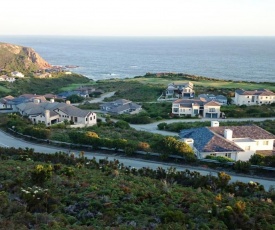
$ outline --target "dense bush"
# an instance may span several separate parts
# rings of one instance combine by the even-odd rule
[[[215,160],[220,162],[223,163],[230,162],[234,162],[234,160],[230,158],[223,156],[215,156],[207,155],[206,158],[207,159]]]
[[[68,100],[72,103],[79,103],[85,100],[84,99],[84,98],[76,94],[74,94],[72,95],[67,97],[66,100]]]
[[[176,171],[173,167],[166,170],[159,168],[155,170],[148,168],[137,169],[125,166],[118,161],[88,159],[82,156],[72,157],[64,153],[48,154],[35,153],[29,149],[8,149],[0,148],[0,176],[1,180],[0,195],[0,226],[4,229],[26,229],[30,228],[37,229],[105,229],[111,226],[115,229],[246,229],[272,229],[275,219],[275,194],[273,190],[266,192],[260,184],[253,182],[246,183],[238,182],[230,183],[230,176],[223,172],[219,173],[217,178],[211,175],[204,176],[197,172],[185,171]],[[48,162],[53,165],[50,178],[44,181],[43,185],[38,186],[30,176],[30,172],[37,166],[47,168]],[[26,161],[15,161],[20,155],[26,155],[32,160]]]

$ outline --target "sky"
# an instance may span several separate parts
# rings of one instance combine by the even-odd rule
[[[5,0],[1,2],[0,35],[64,35],[87,36],[275,36],[275,0],[68,0],[64,1],[58,0]]]

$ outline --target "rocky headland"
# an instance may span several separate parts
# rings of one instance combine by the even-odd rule
[[[17,70],[18,71],[30,70],[35,70],[51,68],[51,65],[40,56],[34,49],[27,47],[12,44],[6,43],[1,43],[0,41],[0,69],[3,69],[11,71]]]

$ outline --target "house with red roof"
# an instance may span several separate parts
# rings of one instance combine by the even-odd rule
[[[250,159],[250,157],[256,153],[261,153],[264,151],[265,153],[274,154],[274,145],[275,135],[272,134],[256,125],[232,126],[219,126],[219,121],[211,121],[211,127],[193,128],[191,129],[181,130],[179,134],[181,140],[190,145],[193,149],[197,157],[200,159],[204,158],[209,155],[216,156],[221,156],[230,158],[236,161],[239,160],[246,161]]]

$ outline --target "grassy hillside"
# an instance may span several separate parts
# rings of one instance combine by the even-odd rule
[[[263,88],[275,91],[275,83],[263,82],[252,82],[238,81],[222,80],[204,77],[202,77],[180,74],[172,74],[159,77],[158,78],[156,74],[152,74],[150,75],[146,75],[142,77],[137,77],[133,79],[128,79],[128,81],[136,80],[144,84],[159,84],[167,86],[168,84],[172,82],[183,81],[189,81],[193,83],[194,87],[198,86],[202,87],[232,89],[242,88],[248,90],[252,90],[256,89]]]
[[[128,229],[239,229],[274,229],[275,217],[275,191],[265,192],[262,187],[255,183],[244,184],[239,182],[228,184],[230,177],[220,172],[219,177],[207,176],[202,176],[198,173],[193,173],[189,171],[177,172],[172,168],[167,172],[160,168],[155,171],[147,168],[137,169],[126,167],[116,161],[110,162],[105,159],[98,161],[85,159],[84,151],[78,156],[68,156],[62,153],[51,155],[35,153],[30,149],[23,150],[7,149],[0,149],[0,182],[0,225],[2,229]]]
[[[14,83],[0,82],[0,97],[6,96],[8,94],[12,94],[10,95],[17,96],[26,93],[41,94],[52,93],[56,93],[60,92],[62,87],[67,86],[73,84],[85,84],[90,82],[90,80],[82,75],[74,74],[70,75],[60,74],[59,75],[52,78],[41,79],[35,78],[26,78],[16,80]]]

